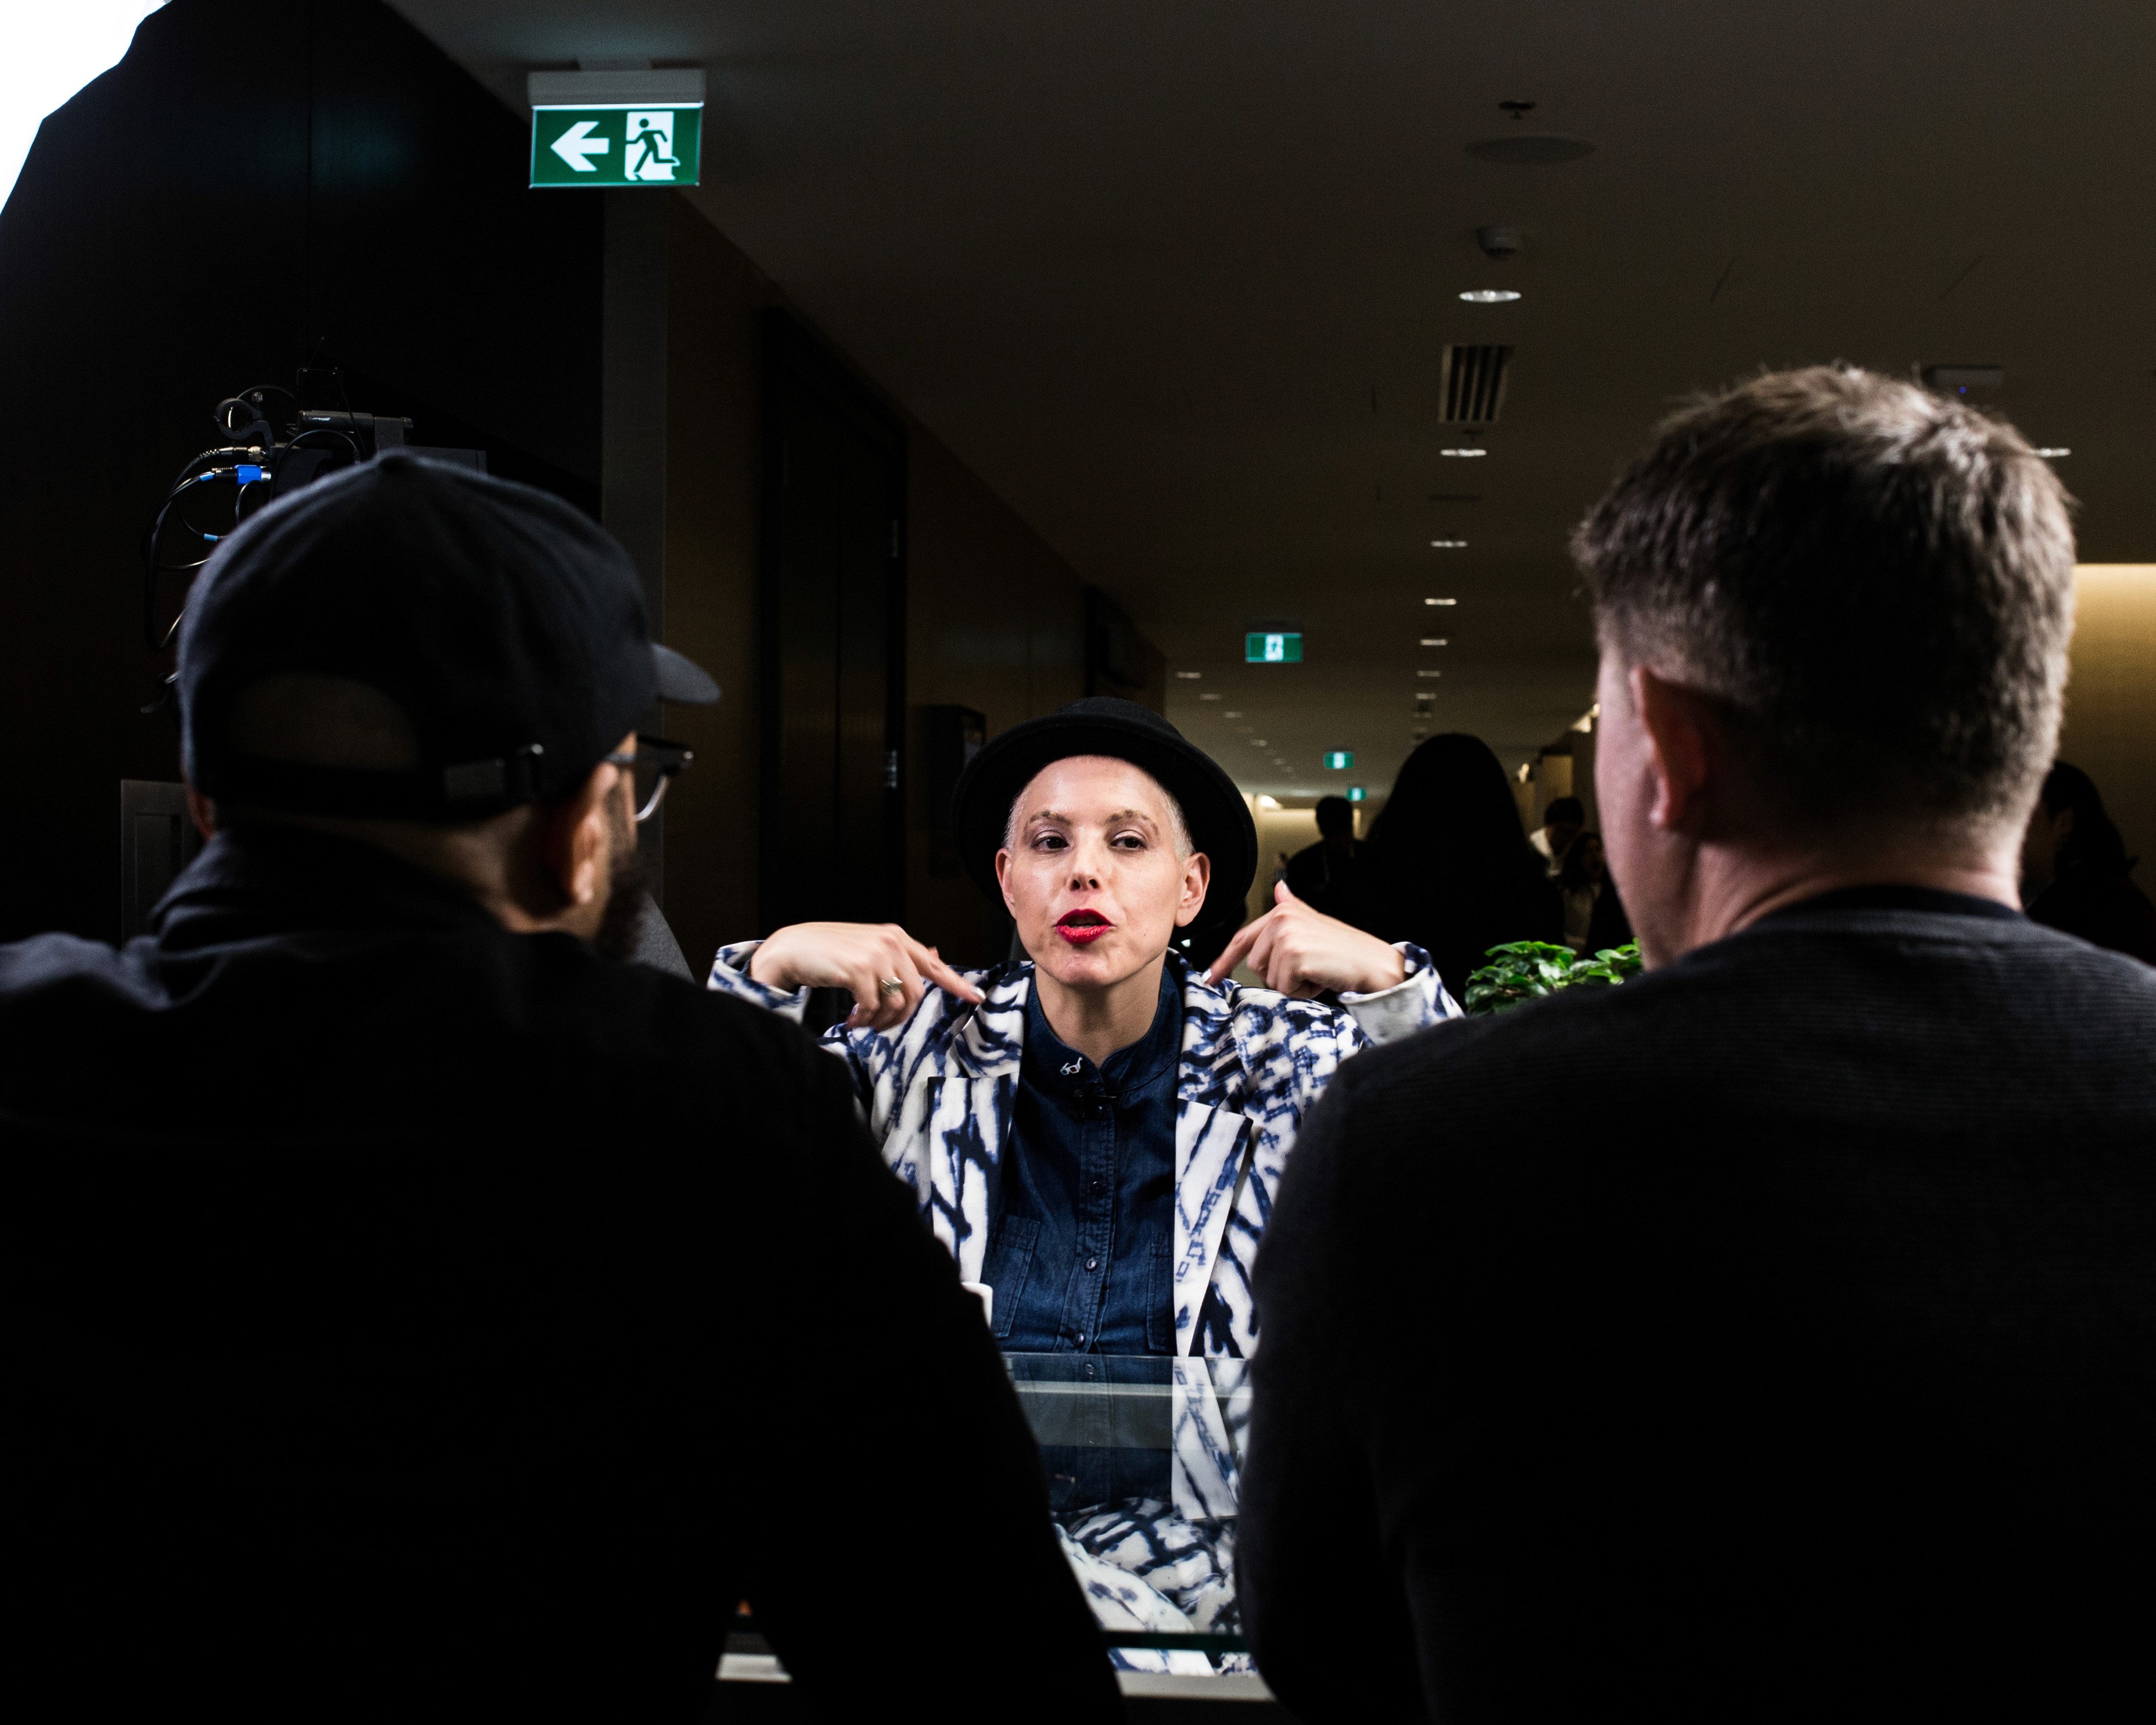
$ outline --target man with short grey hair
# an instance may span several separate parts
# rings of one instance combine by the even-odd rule
[[[2057,735],[2071,626],[2073,547],[2063,490],[2011,428],[1908,384],[1842,368],[1761,377],[1677,414],[1621,475],[1575,536],[1602,649],[1597,788],[1609,861],[1637,928],[1649,974],[1379,1050],[1345,1069],[1305,1127],[1255,1278],[1262,1320],[1240,1563],[1246,1627],[1265,1677],[1301,1718],[1577,1719],[1643,1711],[1660,1719],[2146,1717],[2156,1706],[2150,1551],[2156,1526],[2156,973],[2028,922],[2017,910],[2016,850]],[[1520,1130],[1521,1097],[1597,1127],[1556,1137]],[[1415,1340],[1366,1320],[1411,1299],[1422,1321]]]

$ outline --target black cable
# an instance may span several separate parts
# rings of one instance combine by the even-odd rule
[[[172,639],[178,620],[161,636],[155,624],[157,578],[164,572],[189,572],[202,567],[208,559],[207,556],[189,562],[167,563],[159,555],[167,523],[187,492],[210,480],[225,478],[239,479],[239,465],[214,466],[196,472],[203,457],[199,455],[185,468],[153,520],[144,548],[142,621],[144,643],[152,652],[162,652]],[[199,536],[213,543],[216,536],[203,533],[180,510],[181,521]],[[204,453],[209,456],[228,452],[221,450]],[[234,452],[254,454],[252,449]]]

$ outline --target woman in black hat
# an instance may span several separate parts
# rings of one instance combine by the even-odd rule
[[[1197,1361],[1246,1358],[1257,1345],[1249,1271],[1301,1117],[1345,1057],[1458,1014],[1419,948],[1389,946],[1279,893],[1279,906],[1240,932],[1209,972],[1193,972],[1173,950],[1178,932],[1239,911],[1256,865],[1256,834],[1247,804],[1224,772],[1159,716],[1126,701],[1084,700],[1002,733],[974,757],[956,790],[960,851],[970,875],[1009,907],[1027,958],[967,976],[892,925],[803,924],[718,952],[711,987],[798,1017],[811,986],[848,988],[857,1004],[826,1040],[850,1063],[872,1130],[968,1282],[984,1290],[998,1343],[1009,1352],[1177,1356]],[[1163,1611],[1214,1625],[1230,1599],[1219,1527],[1234,1515],[1234,1448],[1224,1429],[1190,1449],[1217,1458],[1209,1469],[1177,1466],[1173,1481],[1106,1476],[1101,1450],[1048,1455],[1058,1509],[1077,1527],[1103,1502],[1173,1497],[1172,1522],[1215,1527],[1212,1579],[1192,1584],[1188,1540],[1156,1527],[1162,1567],[1178,1575],[1134,1614],[1168,1628]],[[1178,1409],[1178,1424],[1222,1425],[1211,1385]],[[1243,988],[1224,978],[1239,961],[1264,977],[1266,988]],[[1112,1518],[1127,1554],[1127,1520]]]

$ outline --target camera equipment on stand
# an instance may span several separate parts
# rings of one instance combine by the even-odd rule
[[[413,422],[405,418],[373,415],[345,408],[303,408],[295,393],[275,386],[258,386],[218,403],[212,418],[224,442],[198,453],[181,469],[146,536],[143,549],[143,630],[146,647],[160,652],[175,639],[184,608],[161,626],[157,603],[160,576],[190,576],[207,562],[218,543],[254,511],[330,472],[372,459],[382,449],[405,446]]]

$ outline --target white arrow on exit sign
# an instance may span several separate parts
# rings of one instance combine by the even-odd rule
[[[608,138],[590,136],[597,122],[587,120],[578,121],[553,141],[550,148],[578,172],[595,172],[596,169],[589,157],[605,154],[612,147]]]

